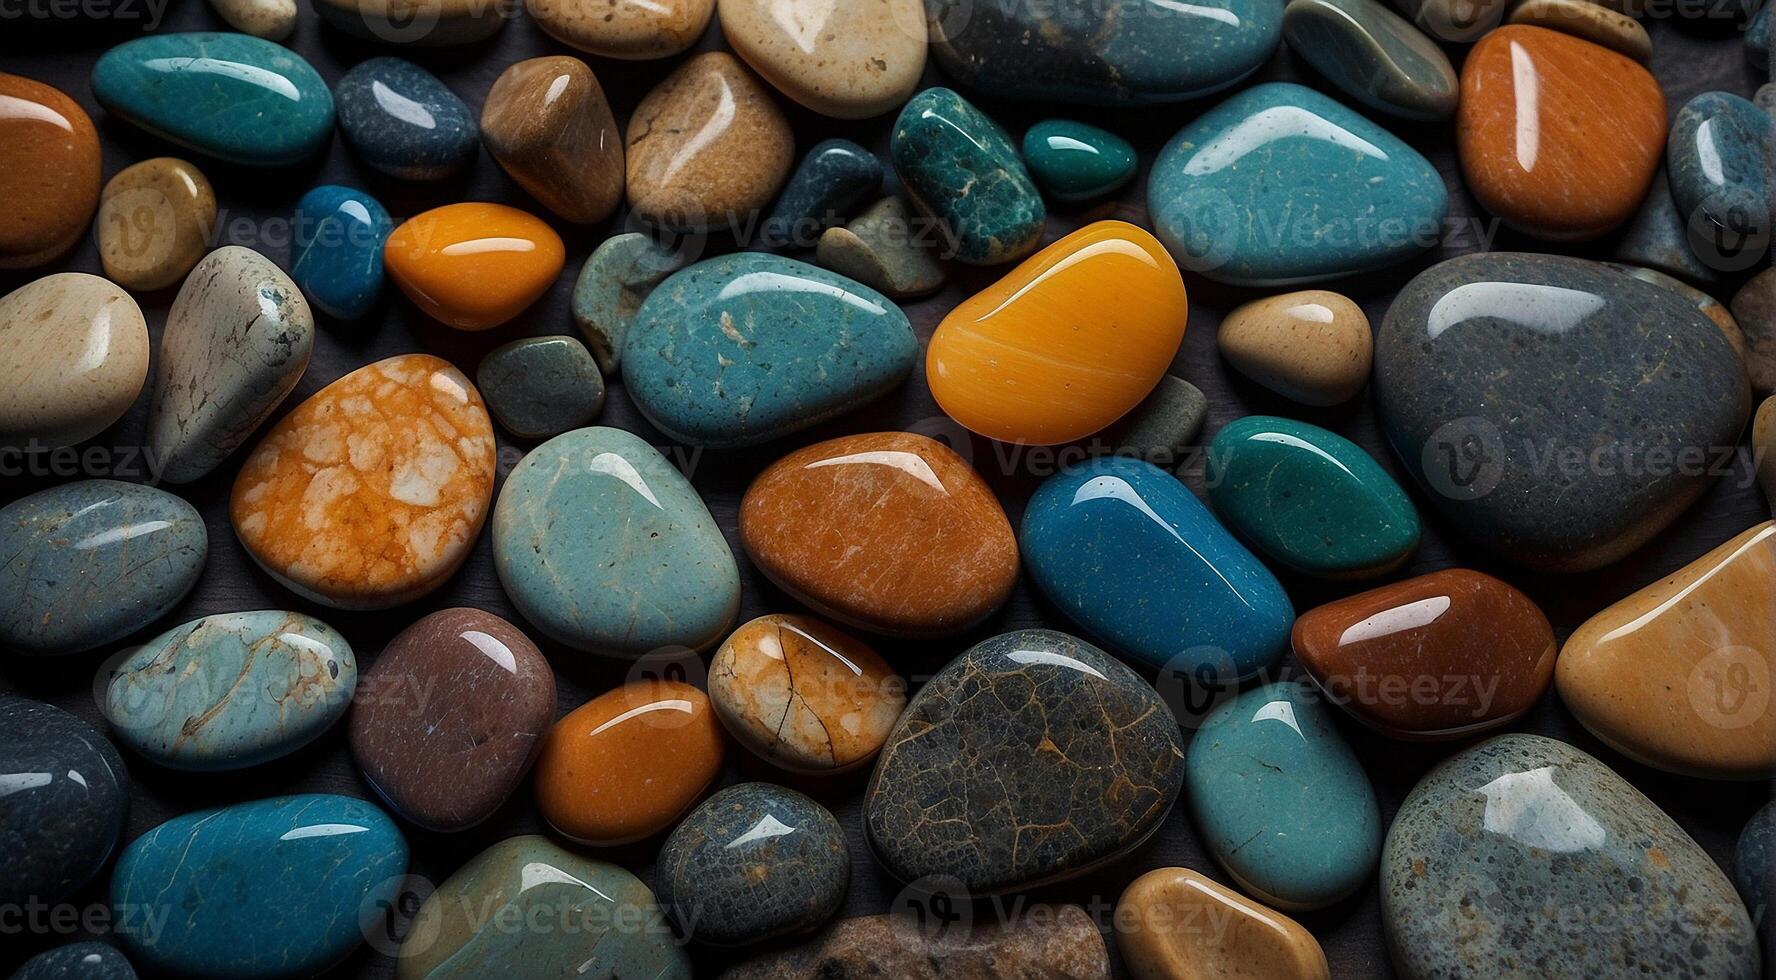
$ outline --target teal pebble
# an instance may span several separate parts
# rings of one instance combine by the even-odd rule
[[[364,318],[380,299],[384,280],[383,246],[394,227],[388,212],[375,198],[362,191],[338,185],[320,185],[305,193],[297,204],[291,258],[291,277],[312,305],[330,317],[348,321]]]
[[[1291,0],[1284,11],[1283,34],[1291,49],[1348,97],[1374,110],[1413,121],[1436,121],[1453,115],[1459,99],[1458,76],[1441,48],[1412,24],[1375,0]]]
[[[1771,240],[1773,206],[1776,202],[1776,125],[1765,111],[1747,99],[1724,91],[1703,92],[1685,103],[1672,120],[1667,143],[1667,171],[1673,202],[1686,223],[1692,249],[1707,262],[1724,270],[1745,270],[1765,259]]]
[[[525,439],[542,439],[589,424],[600,412],[606,395],[602,373],[583,343],[569,336],[522,338],[500,346],[484,357],[477,370],[476,383],[493,417],[511,433]]]
[[[1046,120],[1033,125],[1023,138],[1024,159],[1035,182],[1051,197],[1062,202],[1080,202],[1110,194],[1131,180],[1138,168],[1135,149],[1119,136],[1091,125],[1065,120]]]
[[[933,87],[916,94],[904,107],[894,127],[890,151],[895,171],[909,197],[924,211],[942,223],[954,260],[973,265],[994,265],[1019,259],[1036,248],[1046,221],[1045,207],[1008,135],[990,118],[949,88]]]

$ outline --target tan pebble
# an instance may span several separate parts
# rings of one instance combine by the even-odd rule
[[[583,61],[567,55],[524,60],[507,68],[494,83],[480,115],[482,137],[492,155],[515,181],[546,207],[565,220],[585,225],[605,220],[621,201],[624,185],[623,149],[609,104],[595,75]]]
[[[1368,380],[1372,355],[1372,337],[1369,321],[1359,306],[1343,295],[1323,290],[1307,290],[1265,298],[1242,305],[1228,314],[1220,327],[1218,342],[1222,355],[1242,374],[1283,396],[1306,405],[1329,406],[1344,403],[1356,395]]]
[[[1745,283],[1730,301],[1731,312],[1741,330],[1745,346],[1743,354],[1754,395],[1767,395],[1776,390],[1776,269],[1766,269]]]
[[[921,237],[934,238],[927,228],[915,226],[904,200],[895,195],[883,199],[847,225],[826,230],[817,243],[816,261],[822,266],[876,289],[894,300],[927,296],[941,288],[946,279],[944,267]]]
[[[763,77],[790,98],[816,112],[844,119],[861,119],[882,114],[902,106],[917,87],[925,65],[927,48],[926,24],[922,0],[719,0],[718,8],[724,37],[732,48]]]
[[[271,41],[282,42],[292,34],[297,20],[297,6],[295,0],[209,0],[220,17],[234,30]]]
[[[1758,478],[1772,513],[1776,513],[1776,395],[1771,395],[1762,402],[1756,413],[1753,425],[1752,443]]]
[[[315,9],[328,24],[346,33],[375,42],[409,47],[439,47],[474,43],[490,37],[503,27],[515,5],[506,0],[311,0]]]
[[[1310,932],[1294,920],[1187,868],[1162,868],[1148,872],[1130,884],[1119,899],[1115,913],[1117,942],[1126,968],[1138,980],[1192,980],[1245,977],[1269,980],[1327,980],[1331,974],[1323,950]]]
[[[145,384],[149,363],[149,339],[143,315],[134,300],[115,283],[85,273],[60,273],[35,280],[0,298],[0,446],[17,447],[74,445],[102,432],[129,410]]]
[[[176,158],[160,157],[136,163],[115,175],[104,187],[98,217],[98,241],[101,261],[107,277],[133,291],[151,291],[175,284],[191,270],[206,252],[217,216],[217,201],[210,183],[193,164]]]
[[[531,18],[548,34],[567,45],[602,56],[628,60],[656,59],[676,54],[695,44],[711,20],[716,0],[524,0]]]
[[[1507,19],[1508,23],[1533,25],[1580,37],[1624,54],[1644,64],[1650,60],[1652,52],[1650,36],[1644,27],[1631,17],[1592,0],[1524,0],[1512,9]]]

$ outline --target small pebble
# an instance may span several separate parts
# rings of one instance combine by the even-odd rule
[[[1454,68],[1439,46],[1407,21],[1376,0],[1292,0],[1285,9],[1282,31],[1291,49],[1347,95],[1371,109],[1408,120],[1433,121],[1448,118],[1458,105],[1458,81]]]
[[[1320,407],[1342,404],[1357,395],[1369,379],[1373,343],[1370,324],[1362,309],[1344,295],[1324,290],[1308,290],[1274,296],[1246,303],[1230,312],[1222,322],[1216,341],[1223,357],[1240,372],[1265,387],[1301,404]]]
[[[572,295],[572,314],[603,374],[616,374],[630,323],[656,285],[686,265],[686,257],[645,233],[633,232],[608,238],[591,253],[577,277]]]
[[[921,92],[905,105],[894,127],[890,150],[895,171],[908,196],[925,212],[941,220],[948,252],[958,261],[972,265],[995,265],[1018,260],[1038,248],[1047,214],[1016,147],[1000,125],[953,90],[935,86]]]
[[[820,265],[876,289],[893,300],[910,299],[929,295],[940,289],[946,280],[946,270],[929,244],[937,239],[928,225],[910,215],[905,200],[897,195],[882,199],[845,227],[828,229],[819,239],[815,259]]]
[[[480,114],[482,137],[491,155],[520,186],[561,219],[577,224],[595,224],[607,218],[622,200],[624,181],[624,153],[610,106],[596,76],[583,61],[566,55],[523,60],[505,69],[494,82]]]
[[[389,234],[383,250],[386,271],[403,293],[427,315],[459,330],[484,331],[508,322],[530,306],[552,286],[563,265],[566,250],[560,237],[548,224],[528,212],[498,204],[466,202],[437,207],[407,220]]]
[[[106,276],[126,288],[137,291],[150,291],[170,286],[184,278],[208,248],[217,213],[217,201],[210,183],[194,165],[176,158],[162,157],[142,161],[119,172],[106,185],[100,200],[97,233],[101,262]]]
[[[1068,120],[1051,119],[1037,123],[1026,132],[1022,142],[1024,161],[1037,185],[1052,199],[1069,203],[1082,202],[1107,195],[1121,188],[1136,174],[1137,160],[1134,148],[1119,136],[1094,126]]]
[[[1509,14],[1507,23],[1535,25],[1583,38],[1626,55],[1644,64],[1650,61],[1652,54],[1651,38],[1645,28],[1636,20],[1590,0],[1522,0]]]
[[[271,41],[282,42],[294,31],[298,15],[296,0],[209,0],[217,14],[234,30]]]
[[[363,191],[337,185],[320,185],[306,192],[297,203],[291,257],[291,276],[315,308],[336,319],[350,321],[365,318],[376,306],[382,294],[385,277],[384,245],[393,229],[393,221],[381,203]]]
[[[883,175],[882,164],[873,153],[853,142],[841,139],[828,139],[813,147],[796,170],[763,227],[764,244],[776,246],[792,245],[802,248],[813,246],[825,230],[841,223],[854,214],[857,206],[880,192]]]
[[[137,975],[123,954],[110,945],[90,941],[67,945],[41,953],[27,961],[12,975],[11,980],[137,980]]]
[[[495,420],[519,438],[538,440],[589,424],[601,410],[605,395],[604,379],[590,353],[580,341],[568,336],[523,338],[498,347],[481,360],[475,379]]]
[[[1730,301],[1730,310],[1739,327],[1744,343],[1744,358],[1754,394],[1761,396],[1776,392],[1776,269],[1765,269],[1743,285]]]
[[[1169,374],[1163,377],[1150,395],[1119,422],[1105,439],[1115,452],[1135,456],[1163,469],[1174,470],[1185,462],[1191,445],[1201,430],[1207,414],[1207,400],[1202,391],[1188,381]]]
[[[1330,980],[1329,966],[1322,948],[1311,932],[1293,920],[1189,868],[1159,868],[1140,876],[1123,893],[1116,906],[1117,944],[1125,965],[1135,977],[1157,980],[1253,977],[1265,980]],[[1218,923],[1214,928],[1191,928],[1190,923]]]
[[[1720,279],[1716,270],[1703,262],[1690,247],[1687,227],[1673,201],[1666,171],[1662,167],[1651,184],[1640,210],[1619,239],[1614,256],[1617,261],[1634,266],[1656,269],[1683,280],[1702,285],[1712,284]]]
[[[144,318],[134,299],[114,282],[84,273],[57,273],[27,283],[0,298],[0,446],[51,448],[78,444],[104,431],[124,415],[134,403],[147,381],[150,341]]]
[[[344,74],[334,88],[341,133],[354,154],[370,168],[402,180],[436,180],[458,172],[474,158],[479,136],[474,116],[460,98],[427,70],[404,59],[384,56],[362,61]]]

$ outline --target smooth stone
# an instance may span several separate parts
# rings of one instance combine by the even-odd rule
[[[1701,778],[1763,780],[1776,768],[1776,709],[1769,702],[1776,671],[1776,529],[1767,521],[1745,530],[1665,578],[1630,595],[1594,615],[1569,636],[1556,663],[1555,682],[1563,703],[1601,741],[1638,762],[1668,771]]]
[[[919,688],[882,751],[864,799],[863,825],[876,857],[895,878],[911,883],[932,875],[954,880],[973,896],[1013,891],[1074,877],[1120,858],[1139,845],[1161,825],[1184,783],[1185,755],[1173,713],[1146,681],[1102,650],[1063,633],[1031,628],[977,642]]]
[[[609,58],[632,60],[664,58],[679,53],[694,45],[704,32],[714,13],[717,0],[525,0],[525,7],[532,20],[547,34],[574,48]]]
[[[1361,307],[1341,294],[1324,290],[1302,290],[1245,302],[1225,316],[1216,335],[1219,353],[1243,375],[1278,394],[1305,405],[1323,408],[1348,402],[1360,392],[1369,379],[1372,362],[1372,329]]]
[[[642,232],[631,232],[608,238],[592,251],[578,275],[572,294],[572,316],[604,375],[616,374],[628,329],[645,300],[666,277],[686,266],[686,255]]]
[[[484,357],[477,369],[476,381],[494,418],[509,431],[524,439],[545,439],[589,424],[601,411],[605,394],[603,377],[591,354],[579,340],[566,336],[522,338],[496,348]]]
[[[104,686],[103,712],[119,742],[155,764],[180,771],[208,772],[243,769],[289,755],[317,739],[344,715],[357,688],[358,670],[355,654],[340,633],[321,621],[299,613],[269,610],[217,614],[187,623],[149,641],[98,678]]]
[[[680,681],[637,680],[604,693],[564,716],[546,733],[535,770],[536,801],[541,817],[560,834],[578,843],[601,846],[638,842],[673,825],[694,805],[721,772],[724,742],[705,693]]]
[[[106,430],[129,410],[145,385],[149,364],[149,337],[141,309],[122,288],[100,277],[82,273],[56,273],[28,283],[0,298],[0,447],[38,450],[78,444]]]
[[[759,474],[742,499],[738,520],[740,540],[754,566],[776,585],[819,614],[871,632],[904,636],[938,636],[960,632],[984,621],[1007,599],[1018,577],[1018,546],[1008,519],[991,490],[962,457],[941,442],[910,432],[884,432],[847,436],[808,446],[786,455]]]
[[[486,0],[310,0],[312,6],[326,24],[349,35],[372,42],[404,47],[427,48],[471,44],[485,40],[498,32],[516,9],[512,3],[491,3]]]
[[[1708,294],[1658,270],[1634,267],[1606,261],[1608,266],[1640,280],[1668,289],[1685,298],[1719,327],[1737,355],[1743,360],[1746,356],[1744,336],[1728,308]]]
[[[719,0],[717,5],[724,39],[742,59],[785,96],[817,113],[842,119],[865,119],[899,108],[917,88],[928,57],[923,0],[830,0],[786,6],[778,0]]]
[[[1136,174],[1138,162],[1134,148],[1118,135],[1088,124],[1069,120],[1052,119],[1039,122],[1026,131],[1022,141],[1023,159],[1034,181],[1050,198],[1069,203],[1082,202],[1107,195],[1121,188]]]
[[[776,247],[793,246],[805,248],[816,244],[823,232],[853,216],[859,204],[879,195],[884,172],[880,161],[872,152],[849,140],[832,138],[815,145],[799,164],[763,226],[762,242]]]
[[[385,277],[384,246],[394,226],[390,215],[377,200],[365,192],[338,185],[320,185],[306,192],[296,205],[296,230],[292,246],[291,275],[317,310],[334,319],[350,321],[365,318],[380,300]]]
[[[691,445],[727,448],[759,444],[809,427],[881,397],[907,379],[920,350],[906,315],[890,300],[866,286],[811,265],[763,252],[740,252],[699,262],[672,275],[649,295],[630,324],[621,363],[626,389],[645,418],[673,440]]]
[[[209,550],[203,519],[192,505],[171,494],[151,487],[108,480],[84,480],[60,485],[19,498],[0,509],[0,553],[9,556],[0,571],[0,646],[31,655],[71,654],[110,644],[148,625],[179,603],[197,582]]]
[[[392,907],[408,865],[408,844],[391,820],[371,803],[339,795],[315,794],[277,797],[188,813],[168,820],[132,842],[119,859],[110,884],[113,905],[138,910],[134,925],[122,920],[116,933],[136,959],[157,971],[212,978],[309,976],[342,960],[366,938],[361,915]]]
[[[1446,760],[1424,777],[1401,804],[1388,833],[1381,866],[1382,918],[1394,968],[1406,980],[1493,977],[1521,972],[1568,977],[1622,976],[1636,973],[1750,980],[1759,974],[1756,940],[1745,910],[1725,875],[1681,827],[1625,780],[1594,758],[1562,742],[1527,734],[1501,735]]]
[[[935,217],[945,238],[945,256],[968,265],[994,265],[1017,260],[1037,248],[1045,225],[1047,211],[1010,138],[998,124],[952,90],[935,86],[919,93],[906,104],[894,125],[890,153],[895,172],[906,193],[922,213]]]
[[[441,206],[414,216],[393,230],[383,248],[386,272],[414,304],[428,316],[457,329],[472,331],[491,329],[515,318],[551,288],[565,261],[565,247],[559,235],[542,220],[526,212],[498,204],[471,202]]]
[[[273,579],[306,599],[342,609],[382,609],[412,601],[440,587],[466,558],[477,537],[492,497],[497,449],[490,419],[474,386],[454,367],[431,355],[408,354],[377,361],[334,381],[282,418],[259,443],[240,470],[230,496],[230,517],[244,549]]]
[[[33,900],[51,906],[76,894],[95,878],[117,848],[125,823],[130,796],[129,780],[121,756],[91,725],[54,706],[0,693],[0,778],[12,790],[0,798],[0,868],[0,903],[16,910]]]
[[[1756,468],[1759,482],[1772,513],[1776,515],[1776,394],[1765,398],[1756,413],[1751,441],[1754,451],[1763,453],[1757,460]]]
[[[1136,980],[1184,980],[1188,978],[1264,978],[1268,980],[1330,980],[1329,965],[1317,939],[1302,925],[1188,868],[1158,868],[1140,876],[1124,890],[1116,905],[1117,943],[1125,967]]]
[[[1271,416],[1247,416],[1229,423],[1218,432],[1208,450],[1204,479],[1217,514],[1230,528],[1280,565],[1314,576],[1337,579],[1371,578],[1387,573],[1405,561],[1417,547],[1422,527],[1412,502],[1391,476],[1361,447],[1338,434],[1307,423]]]
[[[486,820],[515,792],[530,767],[555,716],[557,688],[553,672],[538,647],[516,627],[491,613],[471,608],[448,608],[426,615],[394,636],[362,678],[347,725],[351,753],[365,780],[391,809],[416,825],[438,832],[461,831]]]
[[[1772,223],[1776,199],[1776,120],[1752,102],[1726,91],[1704,92],[1687,101],[1672,120],[1666,148],[1667,172],[1674,204],[1687,223],[1691,248],[1706,261],[1723,270],[1749,269],[1768,256],[1772,240]]]
[[[904,199],[896,195],[885,197],[842,228],[830,228],[822,234],[815,249],[818,265],[865,284],[894,300],[922,298],[940,290],[947,279],[944,267],[933,254],[934,237],[913,218]]]
[[[611,656],[636,658],[666,647],[710,648],[728,631],[737,615],[740,585],[734,559],[715,521],[689,481],[655,449],[629,431],[594,426],[555,437],[527,453],[505,480],[493,517],[493,561],[499,579],[517,610],[544,634],[575,649]]]
[[[707,689],[715,714],[736,741],[763,759],[789,772],[827,774],[850,771],[874,759],[907,703],[906,684],[870,645],[808,615],[771,614],[749,621],[729,636],[710,661]]]
[[[1434,41],[1444,44],[1470,44],[1499,25],[1511,0],[1393,0],[1394,5],[1420,30]],[[1618,0],[1606,0],[1606,5]]]
[[[646,884],[619,866],[574,854],[540,835],[525,835],[500,841],[469,860],[421,905],[395,963],[396,980],[476,980],[492,976],[531,977],[633,977],[651,980],[690,980],[692,966]],[[544,923],[549,929],[510,928],[501,924]]]
[[[1776,19],[1776,9],[1761,4],[1751,16],[1745,31],[1744,43],[1747,60],[1754,68],[1769,70],[1773,19]]]
[[[465,103],[432,73],[405,59],[383,56],[362,61],[343,74],[334,88],[340,130],[344,140],[359,160],[376,171],[401,180],[436,180],[455,174],[474,159],[478,142],[477,121]]]
[[[161,479],[179,485],[207,475],[249,438],[294,389],[309,364],[315,334],[313,317],[300,289],[273,262],[251,249],[230,245],[211,252],[193,269],[173,302],[161,339],[147,433],[150,451],[160,455]]]
[[[334,102],[324,80],[304,58],[279,44],[242,33],[164,33],[131,40],[106,50],[93,69],[91,83],[95,97],[109,111],[166,140],[229,162],[250,166],[277,167],[292,164],[314,155],[325,143],[334,123]]]
[[[217,202],[212,186],[200,171],[190,163],[166,156],[142,161],[120,171],[104,186],[97,221],[97,239],[104,275],[127,289],[144,292],[162,289],[182,280],[206,253],[217,216]]]
[[[769,953],[721,972],[721,980],[831,980],[836,977],[892,976],[904,980],[1003,980],[1008,977],[1080,980],[1110,980],[1110,962],[1104,939],[1093,919],[1079,906],[1030,905],[1005,918],[983,917],[962,928],[922,927],[906,915],[888,914],[842,919],[803,945]]]
[[[724,946],[749,945],[778,937],[811,932],[832,916],[844,902],[850,879],[850,857],[843,828],[826,808],[799,792],[767,783],[751,782],[724,788],[691,812],[673,831],[660,850],[655,873],[659,903],[672,914],[687,936],[701,943]]]
[[[1456,131],[1458,155],[1469,190],[1481,205],[1514,229],[1552,241],[1582,241],[1599,237],[1629,220],[1640,207],[1660,163],[1666,120],[1665,98],[1659,83],[1644,67],[1625,56],[1585,40],[1537,26],[1507,25],[1482,37],[1464,60]]]
[[[945,413],[971,431],[1005,442],[1034,445],[1064,444],[1100,431],[1141,404],[1166,373],[1184,337],[1189,305],[1179,271],[1158,240],[1136,225],[1110,220],[1091,223],[1048,246],[992,285],[959,304],[940,323],[927,346],[926,375],[933,396]]]
[[[1325,908],[1357,892],[1375,869],[1381,848],[1382,823],[1375,794],[1357,757],[1336,730],[1333,714],[1313,692],[1298,682],[1278,682],[1244,692],[1209,713],[1191,741],[1187,760],[1185,798],[1208,850],[1241,888],[1265,903],[1287,911]]]
[[[1707,286],[1718,281],[1717,272],[1697,256],[1690,246],[1686,222],[1678,213],[1672,198],[1666,173],[1662,167],[1650,186],[1640,210],[1619,239],[1613,258],[1626,264],[1655,269],[1689,282]]]
[[[1711,447],[1736,445],[1750,412],[1750,397],[1741,362],[1721,329],[1683,296],[1586,260],[1552,255],[1485,253],[1452,258],[1418,275],[1397,295],[1377,335],[1375,385],[1378,421],[1398,457],[1440,511],[1483,547],[1520,564],[1548,571],[1585,571],[1613,562],[1654,537],[1712,483],[1701,460]]]
[[[575,224],[595,224],[607,218],[622,200],[624,185],[623,149],[609,104],[595,74],[583,61],[566,55],[523,60],[506,68],[495,81],[480,112],[481,136],[492,156],[519,185],[557,216]]]
[[[1533,25],[1572,35],[1621,53],[1643,64],[1650,62],[1652,54],[1651,38],[1644,27],[1633,18],[1590,0],[1522,0],[1511,11],[1507,19],[1510,24]]]
[[[1211,676],[1224,681],[1248,678],[1272,666],[1283,652],[1295,612],[1276,576],[1229,534],[1181,482],[1148,462],[1120,457],[1103,457],[1051,476],[1039,486],[1024,512],[1020,539],[1029,575],[1049,601],[1116,652],[1144,666],[1196,678]]]
[[[1550,622],[1530,598],[1503,581],[1473,570],[1450,568],[1386,585],[1308,610],[1295,621],[1291,643],[1297,660],[1330,701],[1364,724],[1390,738],[1425,741],[1465,738],[1509,725],[1539,703],[1553,675],[1557,647]]]
[[[1776,800],[1764,804],[1744,826],[1737,840],[1734,855],[1734,882],[1753,920],[1760,928],[1766,960],[1776,949],[1776,928],[1771,922],[1772,879],[1776,877]]]
[[[297,5],[295,0],[209,0],[213,9],[235,31],[276,42],[283,42],[293,33],[297,19]]]
[[[1403,262],[1438,242],[1449,200],[1441,176],[1419,153],[1376,124],[1322,94],[1294,83],[1274,82],[1248,88],[1191,122],[1168,143],[1150,171],[1147,200],[1157,233],[1181,266],[1219,282],[1237,285],[1284,285],[1341,277]]]
[[[1285,9],[1281,29],[1290,48],[1344,94],[1375,111],[1408,120],[1427,122],[1445,119],[1455,112],[1459,95],[1459,80],[1449,59],[1432,39],[1376,0],[1290,0]]]
[[[0,72],[0,199],[8,203],[0,218],[0,269],[32,268],[52,261],[71,249],[85,234],[99,200],[102,171],[98,135],[90,117],[73,99],[58,89],[21,76]]]
[[[1281,0],[1217,0],[1185,6],[1163,0],[1141,0],[1107,5],[1037,4],[980,4],[959,8],[927,0],[931,54],[946,74],[972,89],[1015,101],[1115,106],[1176,102],[1201,97],[1234,85],[1268,61],[1280,42]]]
[[[113,947],[100,942],[87,941],[63,946],[37,955],[26,962],[11,976],[11,980],[137,980],[137,975],[125,957]]]
[[[1729,309],[1742,334],[1745,350],[1745,364],[1753,392],[1760,396],[1776,392],[1776,270],[1765,269],[1747,281],[1731,299]]]
[[[788,122],[759,81],[731,53],[711,51],[690,58],[642,99],[629,119],[625,138],[628,200],[632,214],[643,223],[678,231],[701,232],[728,227],[738,234],[748,228],[784,184],[794,160],[794,137]]]
[[[1152,393],[1112,429],[1106,440],[1116,454],[1133,456],[1163,469],[1174,470],[1184,464],[1207,416],[1207,399],[1201,390],[1187,381],[1168,374],[1162,377]]]

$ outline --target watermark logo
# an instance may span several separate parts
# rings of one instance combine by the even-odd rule
[[[1427,439],[1421,452],[1420,469],[1431,488],[1449,499],[1468,501],[1484,498],[1496,489],[1504,474],[1506,455],[1503,439],[1496,426],[1486,419],[1475,416],[1453,419],[1442,425]]]
[[[1743,645],[1728,645],[1714,650],[1699,660],[1690,670],[1686,684],[1686,691],[1691,707],[1699,718],[1718,729],[1735,730],[1755,724],[1765,718],[1770,704],[1772,681],[1768,662],[1757,649]]]
[[[896,895],[890,908],[890,929],[907,948],[965,941],[974,927],[973,898],[964,883],[950,875],[929,875],[914,881]]]

